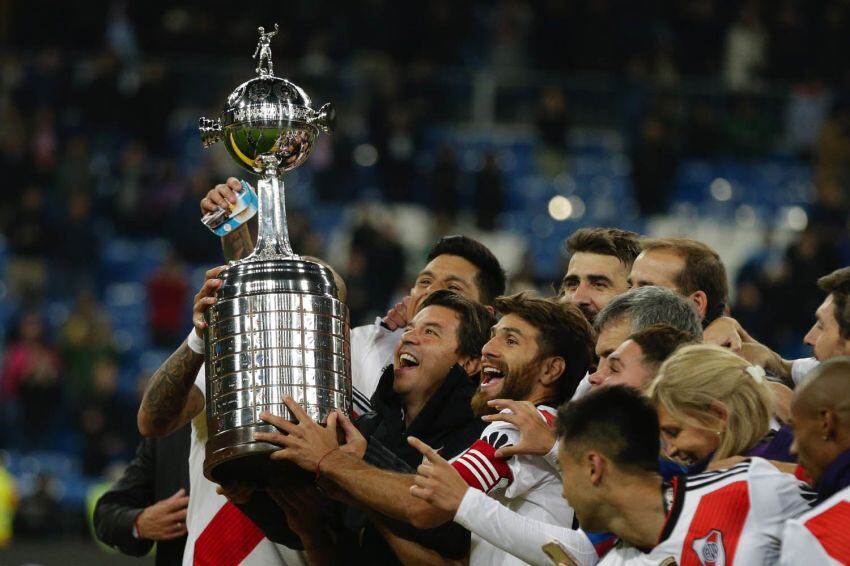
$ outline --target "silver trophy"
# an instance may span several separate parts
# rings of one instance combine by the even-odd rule
[[[205,148],[223,140],[228,153],[243,168],[259,175],[258,238],[254,251],[246,258],[232,263],[219,276],[223,281],[216,303],[206,311],[206,408],[208,431],[204,475],[217,483],[233,480],[264,482],[271,474],[280,475],[281,469],[267,457],[277,447],[253,440],[255,432],[275,430],[258,418],[262,410],[293,419],[283,402],[285,394],[294,398],[315,421],[322,422],[337,408],[348,414],[351,407],[350,351],[348,314],[330,269],[294,254],[290,245],[285,214],[283,175],[306,161],[320,132],[331,133],[335,115],[330,103],[315,111],[307,94],[295,84],[273,75],[270,42],[278,27],[268,33],[259,27],[260,38],[253,57],[259,56],[256,77],[237,87],[230,95],[218,120],[200,119],[200,135]]]

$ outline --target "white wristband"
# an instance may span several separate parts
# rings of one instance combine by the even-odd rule
[[[199,337],[196,332],[194,327],[187,338],[187,344],[190,350],[197,354],[204,355],[205,353],[205,344],[203,338]]]

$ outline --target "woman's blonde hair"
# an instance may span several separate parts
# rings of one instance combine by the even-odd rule
[[[765,437],[769,430],[769,423],[772,413],[772,395],[761,368],[753,369],[750,363],[728,350],[712,345],[694,345],[681,348],[663,363],[647,394],[656,406],[662,406],[674,419],[691,426],[714,431],[722,430],[720,443],[712,459],[717,460],[737,455],[743,455]],[[721,406],[728,412],[728,422],[724,431],[720,418],[710,410],[715,403]]]

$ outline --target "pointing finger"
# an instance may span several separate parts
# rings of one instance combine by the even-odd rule
[[[446,462],[434,449],[415,437],[409,435],[408,439],[408,443],[416,449],[431,462],[437,464],[444,463]]]

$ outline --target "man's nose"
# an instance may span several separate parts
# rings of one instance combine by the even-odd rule
[[[495,358],[499,357],[498,351],[495,347],[495,337],[489,340],[482,348],[482,356],[486,356],[491,358]]]
[[[591,300],[590,293],[590,286],[584,282],[580,282],[576,288],[573,294],[573,302],[580,304],[590,304]]]
[[[805,336],[803,342],[809,346],[814,347],[817,340],[817,329],[814,325]]]
[[[405,330],[401,338],[402,343],[407,344],[414,344],[418,343],[420,338],[416,328],[410,328]]]
[[[602,384],[605,380],[605,376],[603,374],[601,369],[598,370],[591,374],[588,378],[589,383],[594,387],[597,387]]]

